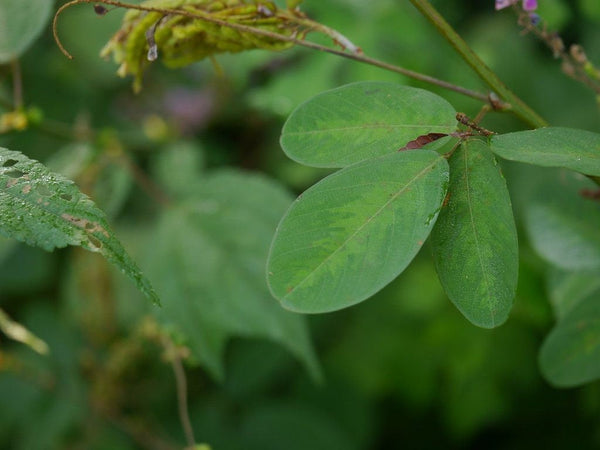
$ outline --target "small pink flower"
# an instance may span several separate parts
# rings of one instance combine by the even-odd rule
[[[507,7],[518,2],[520,0],[495,0],[495,10],[499,10]],[[537,0],[522,0],[522,6],[525,11],[534,11],[537,7]]]

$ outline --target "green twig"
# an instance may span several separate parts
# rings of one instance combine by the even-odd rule
[[[533,110],[506,86],[499,78],[473,51],[469,46],[444,19],[427,0],[410,0],[413,5],[436,27],[440,33],[454,48],[464,60],[490,88],[494,90],[498,96],[511,105],[512,112],[520,118],[532,126],[537,127],[543,127],[549,124]]]

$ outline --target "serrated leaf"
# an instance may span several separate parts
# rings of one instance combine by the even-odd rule
[[[492,328],[502,324],[508,317],[516,291],[518,275],[518,242],[508,189],[494,158],[486,144],[479,140],[471,140],[462,144],[450,158],[450,182],[447,203],[443,208],[432,233],[432,245],[435,263],[439,278],[448,296],[465,317],[479,327]]]
[[[571,310],[555,327],[546,338],[540,351],[539,360],[542,372],[549,382],[556,386],[563,387],[574,387],[600,378],[600,291],[596,291]]]
[[[162,322],[175,331],[191,349],[195,358],[219,379],[223,376],[222,358],[226,342],[230,336],[260,337],[271,339],[283,345],[304,363],[314,376],[318,376],[318,366],[311,346],[303,317],[286,312],[270,296],[264,276],[264,270],[270,241],[279,219],[291,202],[290,195],[278,185],[262,177],[231,171],[220,171],[203,175],[204,183],[193,185],[193,195],[187,195],[183,201],[164,211],[153,234],[153,245],[149,246],[146,263],[161,296],[163,307],[155,312]]]
[[[400,152],[355,164],[329,176],[301,194],[282,219],[273,241],[267,266],[269,284],[272,293],[287,309],[307,313],[327,312],[343,308],[364,300],[378,291],[404,270],[424,243],[435,221],[445,194],[448,178],[448,167],[444,157],[426,149]]]
[[[159,300],[149,282],[138,269],[108,225],[105,215],[87,196],[80,192],[76,185],[71,181],[58,174],[51,172],[39,162],[30,159],[18,152],[0,148],[0,233],[33,246],[37,246],[49,251],[69,245],[80,246],[88,250],[101,254],[135,282],[138,288],[156,304]]]
[[[391,83],[377,82],[358,82],[319,94],[298,107],[287,120],[282,131],[281,142],[282,148],[289,157],[303,164],[318,167],[344,167],[354,163],[394,152],[419,136],[431,133],[450,133],[456,130],[455,109],[442,98],[426,90]],[[433,142],[428,148],[437,148],[442,142]]]
[[[531,242],[536,251],[546,260],[556,266],[568,270],[594,270],[600,267],[600,234],[597,227],[600,222],[600,203],[580,196],[583,189],[593,189],[598,188],[594,183],[582,175],[572,172],[564,171],[551,182],[542,187],[534,195],[525,211],[525,225]]]
[[[490,149],[499,156],[505,159],[547,167],[561,167],[577,171],[584,174],[600,176],[600,134],[583,130],[555,127],[551,127],[491,136]]]
[[[0,0],[0,64],[6,63],[18,57],[29,47],[42,31],[49,19],[51,10],[54,2],[51,0]]]

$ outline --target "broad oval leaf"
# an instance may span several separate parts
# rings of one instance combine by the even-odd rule
[[[456,130],[455,110],[446,100],[428,91],[416,88],[383,82],[358,82],[319,94],[298,107],[290,116],[284,126],[281,138],[282,148],[289,157],[303,164],[318,167],[344,167],[363,160],[395,152],[419,136],[431,133],[450,133]],[[445,139],[430,143],[429,148],[434,149],[442,145]]]
[[[267,266],[267,276],[271,292],[289,310],[306,313],[316,313],[337,310],[357,303],[371,296],[396,277],[410,262],[424,243],[435,221],[445,194],[448,178],[448,167],[444,158],[428,149],[399,152],[355,164],[329,176],[301,194],[283,218],[274,237]]]
[[[293,200],[280,185],[260,176],[225,170],[199,175],[188,170],[184,179],[188,181],[188,191],[183,192],[183,182],[176,184],[179,200],[163,212],[152,234],[152,245],[148,245],[144,261],[160,295],[163,307],[155,312],[161,321],[183,339],[197,361],[210,371],[215,378],[222,379],[224,374],[223,357],[226,343],[231,336],[268,338],[283,345],[301,361],[315,378],[319,378],[319,367],[311,345],[304,318],[283,309],[271,298],[264,275],[264,270],[270,243],[278,221]]]
[[[540,366],[543,374],[553,385],[561,387],[574,387],[600,378],[600,291],[596,291],[571,310],[555,327],[546,338],[541,348],[539,358]]]
[[[69,245],[80,246],[88,250],[101,254],[135,282],[138,288],[155,303],[160,303],[150,284],[127,253],[108,225],[105,214],[84,194],[80,192],[73,182],[56,173],[51,172],[39,162],[29,159],[21,153],[0,148],[0,233],[48,251]]]
[[[491,150],[499,156],[505,159],[547,167],[560,167],[573,170],[589,175],[600,176],[600,134],[583,130],[555,127],[547,127],[534,130],[522,131],[492,136],[490,143]]]
[[[562,171],[549,183],[542,187],[533,195],[525,212],[525,221],[526,229],[533,247],[546,260],[556,266],[568,270],[595,270],[600,268],[600,234],[597,227],[600,222],[600,203],[583,197],[580,193],[584,190],[594,190],[598,188],[591,180],[580,174],[568,171]]]
[[[439,278],[449,298],[469,321],[480,327],[493,328],[503,323],[508,317],[515,295],[518,276],[518,249],[517,234],[507,186],[494,159],[486,144],[479,140],[471,140],[462,144],[450,158],[450,183],[447,202],[443,208],[432,233],[432,245],[435,263]]]
[[[20,56],[33,42],[39,35],[48,21],[54,2],[50,0],[0,0],[0,64],[6,63]]]

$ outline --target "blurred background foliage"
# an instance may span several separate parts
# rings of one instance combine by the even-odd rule
[[[0,335],[0,447],[15,449],[83,448],[88,449],[177,449],[186,445],[178,413],[176,386],[164,333],[189,346],[187,373],[190,416],[196,439],[219,450],[447,448],[528,449],[600,448],[600,383],[569,390],[554,390],[540,376],[536,355],[555,318],[549,297],[556,298],[556,270],[551,273],[530,248],[522,223],[524,198],[552,173],[516,165],[505,166],[520,229],[521,261],[518,295],[509,321],[497,330],[481,330],[469,324],[448,301],[438,283],[427,247],[398,279],[372,299],[341,312],[307,317],[314,353],[299,318],[285,315],[263,286],[230,284],[231,280],[260,272],[265,243],[290,199],[328,172],[287,161],[277,143],[284,119],[299,103],[326,89],[359,80],[385,80],[427,88],[447,98],[457,110],[475,116],[480,106],[473,100],[358,63],[300,48],[276,54],[258,51],[218,57],[223,76],[205,61],[179,71],[167,71],[156,63],[146,72],[142,94],[133,95],[130,80],[117,78],[114,64],[99,59],[98,52],[120,23],[121,10],[97,18],[89,5],[68,9],[59,22],[60,36],[76,59],[69,61],[58,51],[48,27],[20,60],[26,108],[34,108],[39,120],[24,131],[0,134],[0,146],[23,152],[70,177],[106,211],[122,242],[152,279],[159,293],[176,301],[183,288],[205,293],[215,303],[236,294],[235,313],[213,310],[213,316],[191,309],[178,310],[165,301],[165,313],[156,313],[125,279],[98,256],[75,248],[48,253],[6,240],[0,241],[0,307],[48,343],[51,353],[45,357]],[[511,12],[494,13],[493,1],[439,0],[433,3],[502,79],[551,124],[598,131],[599,117],[596,101],[585,88],[565,76],[547,48],[520,33]],[[303,8],[310,16],[344,33],[370,56],[482,91],[484,87],[407,1],[387,0],[307,0]],[[591,61],[600,62],[600,9],[596,0],[540,0],[540,14],[570,43],[582,43]],[[488,114],[482,125],[499,133],[525,127],[508,114]],[[0,67],[0,113],[10,109],[12,79],[9,65]],[[266,314],[255,320],[243,302],[254,295]],[[180,249],[184,266],[169,269],[172,245]],[[265,221],[248,219],[259,208]],[[191,201],[199,217],[185,215]],[[220,235],[219,246],[211,253],[209,244]],[[208,241],[208,245],[186,246],[186,242]],[[225,215],[209,218],[213,207]],[[190,239],[186,227],[199,236]]]

